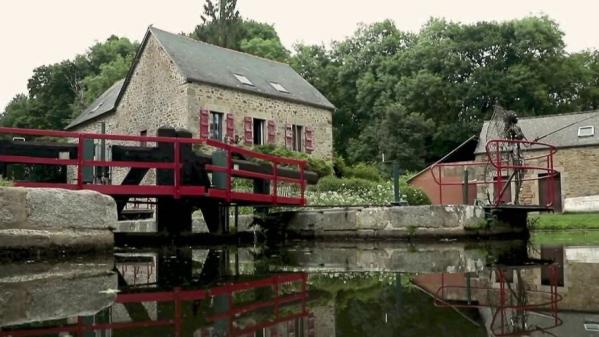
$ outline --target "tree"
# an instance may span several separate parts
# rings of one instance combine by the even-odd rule
[[[33,72],[33,76],[28,81],[28,95],[21,94],[16,96],[7,106],[4,113],[0,119],[0,123],[4,126],[9,126],[31,128],[62,129],[92,101],[113,84],[117,80],[125,76],[139,44],[130,42],[129,39],[112,36],[104,42],[95,44],[84,54],[78,55],[71,60],[66,60],[59,63],[37,67]]]
[[[241,18],[239,12],[236,8],[237,0],[219,0],[216,4],[211,0],[206,0],[204,7],[204,12],[201,17],[202,23],[196,27],[190,36],[196,39],[213,44],[227,48],[235,49],[239,49],[240,24]]]
[[[265,23],[242,19],[236,7],[236,0],[221,0],[215,5],[211,0],[207,0],[202,17],[202,24],[196,26],[194,30],[189,36],[195,39],[219,46],[244,52],[262,57],[279,61],[285,61],[289,55],[289,51],[283,46],[277,33],[273,26]]]
[[[494,104],[498,103],[525,116],[565,112],[596,108],[599,101],[599,59],[595,50],[568,55],[564,49],[563,34],[555,22],[544,15],[502,22],[480,22],[472,24],[462,24],[439,19],[430,19],[416,34],[400,32],[390,20],[359,26],[353,35],[326,48],[319,46],[300,46],[291,58],[291,65],[317,87],[337,108],[333,119],[335,150],[351,162],[376,159],[383,152],[400,156],[407,166],[416,169],[439,158],[470,136],[479,132],[482,122],[490,116]],[[411,134],[404,132],[413,128],[415,132]]]

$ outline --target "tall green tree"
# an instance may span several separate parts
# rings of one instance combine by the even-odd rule
[[[359,27],[353,35],[326,48],[319,46],[298,46],[290,64],[317,87],[337,108],[333,119],[335,150],[352,162],[377,160],[384,151],[388,159],[393,155],[405,162],[404,166],[416,169],[439,158],[473,134],[477,134],[483,121],[490,116],[494,104],[498,103],[525,116],[557,113],[597,108],[598,99],[598,58],[596,50],[570,54],[564,50],[563,34],[556,23],[547,16],[525,18],[501,22],[482,22],[471,24],[462,24],[440,19],[430,19],[418,33],[405,33],[398,30],[392,21],[385,21]]]
[[[201,17],[202,23],[196,27],[190,36],[199,40],[227,48],[235,49],[239,48],[240,25],[241,19],[239,12],[236,7],[237,5],[237,0],[218,0],[214,2],[211,0],[206,0],[203,8],[204,11]]]
[[[289,56],[289,52],[282,44],[274,26],[252,20],[243,19],[236,8],[237,3],[236,0],[220,0],[216,3],[210,0],[207,0],[204,6],[204,12],[202,16],[202,23],[196,26],[194,31],[188,35],[195,39],[216,45],[279,61],[285,61]]]
[[[139,44],[132,42],[125,38],[112,36],[105,41],[96,43],[84,54],[78,55],[71,60],[67,60],[54,64],[41,66],[34,69],[33,75],[28,81],[28,95],[20,94],[10,101],[0,119],[0,125],[33,128],[56,129],[62,129],[92,101],[109,87],[117,80],[125,76]]]

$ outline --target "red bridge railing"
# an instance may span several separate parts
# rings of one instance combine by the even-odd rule
[[[542,179],[554,179],[558,172],[554,168],[553,160],[557,150],[553,145],[532,141],[520,140],[497,139],[488,141],[485,147],[486,152],[484,160],[470,162],[448,163],[437,163],[431,166],[430,170],[434,181],[438,186],[440,203],[443,203],[443,186],[461,186],[468,189],[468,185],[493,187],[494,195],[491,202],[494,207],[500,206],[504,201],[504,197],[510,183],[515,180],[512,176],[519,173],[523,176],[519,178],[519,182],[538,181]],[[462,179],[444,179],[444,171],[448,169],[459,169],[475,171],[474,177],[466,181]],[[538,206],[552,207],[556,192],[553,184],[548,184],[545,204]],[[531,172],[542,173],[543,177],[530,175]]]
[[[228,309],[224,312],[204,315],[205,321],[209,324],[219,321],[228,323],[226,337],[247,336],[259,330],[274,326],[310,315],[307,308],[308,293],[307,284],[307,273],[289,273],[276,275],[262,279],[228,283],[218,287],[207,289],[186,290],[178,288],[168,291],[161,291],[117,294],[115,303],[171,302],[174,306],[174,313],[172,318],[163,318],[152,320],[145,320],[103,323],[87,323],[79,317],[77,324],[48,327],[8,330],[4,331],[0,330],[0,337],[19,337],[42,336],[52,334],[69,333],[79,336],[85,336],[87,332],[109,330],[134,329],[160,327],[172,327],[175,337],[181,337],[184,323],[183,304],[203,300],[207,300],[223,296],[227,299]],[[235,294],[258,289],[260,288],[272,288],[273,294],[270,299],[253,301],[249,303],[236,304],[234,300]],[[269,319],[264,319],[253,324],[242,326],[234,324],[241,316],[272,307],[272,314]],[[283,286],[294,286],[287,294],[283,290]],[[299,306],[291,311],[288,306]]]
[[[88,189],[111,195],[120,195],[154,197],[158,196],[189,197],[207,197],[216,198],[229,202],[247,202],[292,205],[306,205],[305,194],[306,186],[305,173],[306,161],[264,154],[213,140],[187,138],[101,134],[77,132],[12,128],[0,127],[0,136],[11,135],[58,138],[65,144],[64,140],[76,141],[76,158],[52,158],[40,156],[8,155],[0,153],[0,163],[38,165],[50,165],[75,167],[75,183],[16,181],[15,186],[34,187],[49,187],[75,190]],[[165,162],[133,161],[85,159],[84,153],[86,140],[126,143],[137,142],[141,144],[156,143],[172,144],[174,151],[173,161]],[[184,160],[181,156],[181,150],[184,145],[206,145],[226,152],[227,162],[225,166],[205,165],[206,171],[225,174],[226,187],[220,188],[183,184],[182,171]],[[130,168],[172,170],[174,178],[172,185],[118,185],[84,181],[84,169],[89,167]],[[264,194],[236,191],[233,182],[234,178],[261,179],[270,183],[271,189],[269,194]],[[234,155],[241,155],[258,160],[272,168],[269,173],[260,173],[239,168],[233,161]],[[278,169],[284,166],[297,169],[300,178],[281,177]],[[284,195],[278,190],[281,183],[295,186],[298,193],[294,196]]]

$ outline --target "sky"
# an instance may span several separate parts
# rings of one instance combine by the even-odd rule
[[[0,55],[0,112],[15,94],[26,92],[27,80],[36,66],[59,62],[85,52],[95,41],[103,41],[111,35],[125,36],[133,40],[141,40],[148,25],[174,32],[190,32],[200,21],[204,0],[20,0],[16,1],[2,1],[0,5],[0,41],[2,48]],[[370,23],[392,18],[400,30],[416,31],[431,17],[443,17],[453,21],[468,23],[491,20],[501,21],[532,15],[547,15],[557,21],[564,32],[568,51],[577,51],[590,48],[599,49],[599,22],[596,18],[599,2],[588,0],[450,0],[370,0],[366,1],[346,0],[238,0],[238,8],[242,16],[263,22],[274,24],[284,44],[289,48],[296,42],[327,44],[334,40],[339,40],[352,34],[358,23]]]

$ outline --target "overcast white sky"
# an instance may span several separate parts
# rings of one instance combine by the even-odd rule
[[[95,41],[101,41],[113,34],[140,41],[148,24],[173,32],[189,32],[200,20],[204,0],[7,0],[0,3],[0,41],[2,48],[0,55],[0,111],[16,93],[26,92],[27,80],[37,66],[61,61],[83,52]],[[274,24],[284,44],[289,47],[295,42],[317,43],[340,39],[351,34],[360,22],[369,23],[389,18],[394,20],[400,29],[415,31],[432,16],[443,17],[456,21],[473,22],[484,20],[503,20],[534,14],[546,14],[558,21],[564,33],[569,52],[599,47],[599,21],[596,17],[599,7],[599,2],[587,0],[451,0],[414,0],[410,1],[388,0],[238,0],[238,8],[244,17]]]

